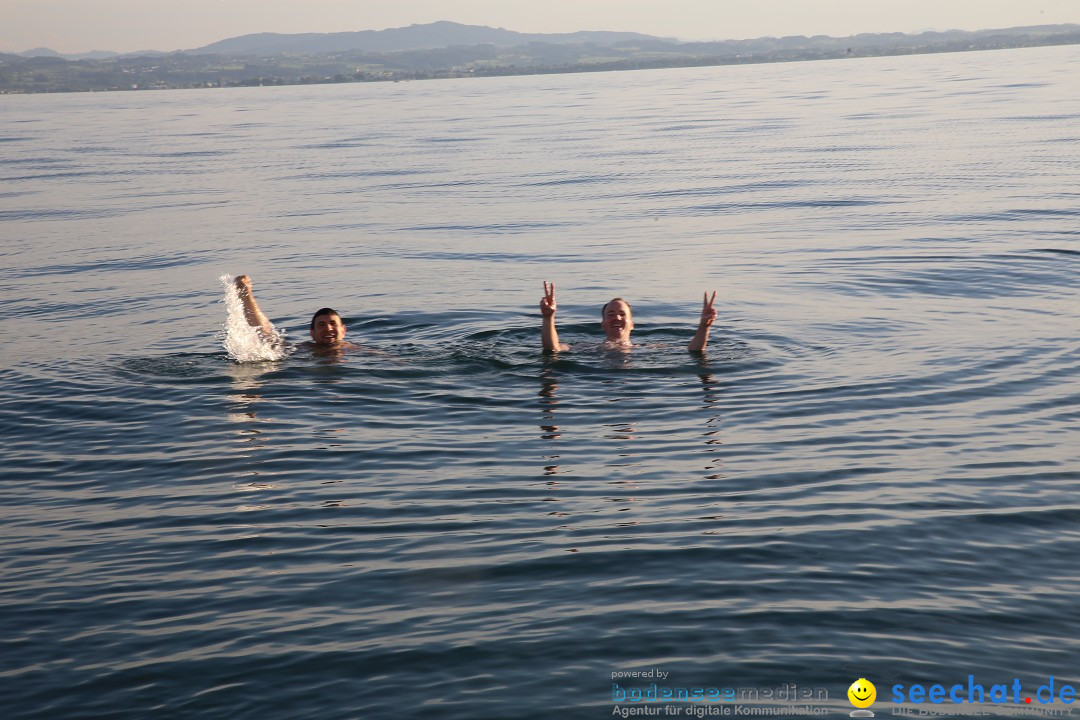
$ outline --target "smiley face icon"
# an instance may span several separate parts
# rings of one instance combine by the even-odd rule
[[[848,700],[857,708],[864,709],[873,704],[876,698],[876,688],[872,683],[864,678],[860,678],[850,685],[848,692]]]

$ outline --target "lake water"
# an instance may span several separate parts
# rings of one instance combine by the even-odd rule
[[[671,687],[824,688],[813,708],[846,717],[848,685],[862,676],[878,685],[877,715],[889,715],[892,685],[1020,682],[1028,695],[1047,682],[1079,684],[1080,634],[1080,47],[735,67],[360,85],[5,97],[0,103],[0,356],[0,530],[0,678],[6,717],[428,718],[434,720],[612,717],[619,689],[648,683],[611,674],[660,668]],[[354,354],[337,361],[299,351],[278,362],[232,363],[222,348],[222,273],[250,273],[264,311],[299,342],[316,307],[338,307],[353,339],[392,356]],[[617,294],[634,304],[637,347],[628,353],[598,351],[600,305]],[[538,304],[544,279],[559,284],[559,333],[576,349],[551,358],[540,353]],[[705,289],[717,289],[719,316],[705,355],[686,352]],[[672,704],[682,717],[717,703]]]

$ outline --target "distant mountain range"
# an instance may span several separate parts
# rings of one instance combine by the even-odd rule
[[[128,53],[101,51],[65,55],[45,47],[13,54],[23,57],[56,57],[72,60],[142,57],[169,55],[177,53],[256,56],[261,57],[283,54],[308,55],[354,51],[387,53],[464,46],[490,45],[499,48],[510,48],[535,43],[560,44],[588,44],[604,47],[625,43],[656,42],[686,46],[726,46],[748,48],[765,43],[774,44],[778,39],[790,45],[811,40],[855,41],[859,45],[867,43],[881,44],[884,40],[917,39],[936,42],[966,38],[974,39],[991,35],[1048,35],[1080,32],[1080,25],[1051,25],[975,31],[930,31],[916,34],[894,33],[863,33],[849,38],[822,36],[790,36],[783,38],[683,42],[673,39],[628,32],[593,31],[553,34],[522,33],[506,29],[462,24],[447,20],[376,31],[289,34],[269,33],[250,34],[226,39],[198,48],[169,53],[151,50]]]
[[[41,47],[21,52],[15,54],[19,56],[28,58],[37,57],[45,57],[60,58],[68,60],[99,59],[103,59],[120,56],[119,53],[107,51],[93,51],[85,53],[67,54],[63,54],[48,48]]]
[[[497,28],[438,22],[388,30],[314,34],[256,34],[227,39],[196,49],[167,53],[148,51],[120,55],[103,51],[65,56],[43,47],[15,55],[0,53],[0,93],[55,92],[331,83],[619,70],[813,60],[853,59],[872,56],[970,51],[1053,45],[1080,44],[1080,25],[1050,25],[988,30],[906,33],[868,33],[845,37],[815,36],[762,37],[757,39],[686,42],[635,33],[609,32],[581,32],[562,34],[528,34]]]
[[[585,31],[561,34],[529,34],[498,28],[467,25],[446,21],[425,24],[415,24],[407,27],[373,31],[291,34],[262,33],[241,36],[224,40],[186,52],[190,53],[239,55],[312,54],[349,51],[388,52],[434,49],[457,46],[491,45],[497,47],[513,47],[535,42],[559,44],[578,43],[590,43],[603,46],[628,41],[660,39],[653,36],[627,32]]]
[[[468,25],[446,21],[424,24],[415,24],[407,27],[349,32],[288,34],[272,33],[251,34],[225,39],[199,48],[177,51],[186,54],[203,54],[265,56],[283,54],[309,55],[344,51],[389,52],[434,49],[456,46],[491,45],[497,47],[512,47],[535,42],[559,44],[587,43],[601,46],[636,40],[662,40],[657,37],[631,32],[589,31],[555,34],[524,33],[498,28]],[[158,51],[143,51],[128,53],[101,51],[73,54],[63,54],[47,48],[36,48],[14,54],[24,57],[57,57],[69,60],[98,59],[175,54]]]

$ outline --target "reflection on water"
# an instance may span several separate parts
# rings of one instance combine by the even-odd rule
[[[711,366],[706,354],[700,361],[699,368],[699,376],[703,393],[703,403],[701,408],[706,414],[704,435],[706,448],[707,462],[703,469],[708,473],[704,478],[708,480],[721,480],[723,476],[720,470],[722,464],[721,453],[723,443],[721,433],[721,420],[720,413],[723,388],[711,371]]]
[[[232,392],[225,396],[228,421],[235,426],[235,450],[239,458],[244,458],[251,468],[237,474],[244,481],[234,483],[233,489],[246,493],[263,493],[276,489],[274,485],[262,470],[254,468],[255,459],[266,455],[270,448],[268,436],[260,426],[274,421],[270,418],[260,415],[264,398],[260,392],[266,381],[266,376],[280,369],[281,364],[272,362],[253,363],[226,363],[226,373],[229,377]],[[241,512],[266,511],[271,506],[246,500],[235,509]]]
[[[555,370],[549,366],[542,368],[539,375],[541,386],[539,393],[539,404],[541,413],[540,436],[542,441],[554,441],[561,438],[560,428],[556,423],[556,413],[559,401],[557,395],[558,385],[558,376]],[[557,445],[553,442],[547,447],[544,459],[546,463],[543,467],[544,476],[558,475],[559,469],[558,461],[560,457],[556,452]]]
[[[231,381],[231,388],[233,392],[227,395],[229,421],[243,426],[237,430],[239,440],[247,452],[265,446],[261,438],[263,432],[257,428],[257,424],[267,422],[268,418],[259,418],[258,414],[263,398],[260,392],[265,382],[264,376],[279,369],[280,363],[238,363],[228,365],[226,371]]]

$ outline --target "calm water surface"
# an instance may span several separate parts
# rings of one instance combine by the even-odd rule
[[[0,427],[1,431],[0,681],[7,717],[435,718],[610,718],[613,672],[661,668],[674,686],[826,688],[831,715],[847,715],[846,687],[859,676],[877,683],[881,716],[894,683],[1012,683],[1080,683],[1080,441],[1080,92],[1080,49],[1070,47],[834,62],[396,84],[6,97],[0,104]],[[221,273],[252,274],[263,309],[297,341],[315,307],[338,307],[355,339],[391,354],[332,361],[298,352],[279,362],[234,364],[221,349]],[[596,351],[600,304],[618,294],[635,305],[638,347],[627,353]],[[578,349],[550,358],[540,353],[538,303],[545,278],[558,282],[560,334]],[[706,355],[686,353],[705,289],[718,288],[719,317]]]

